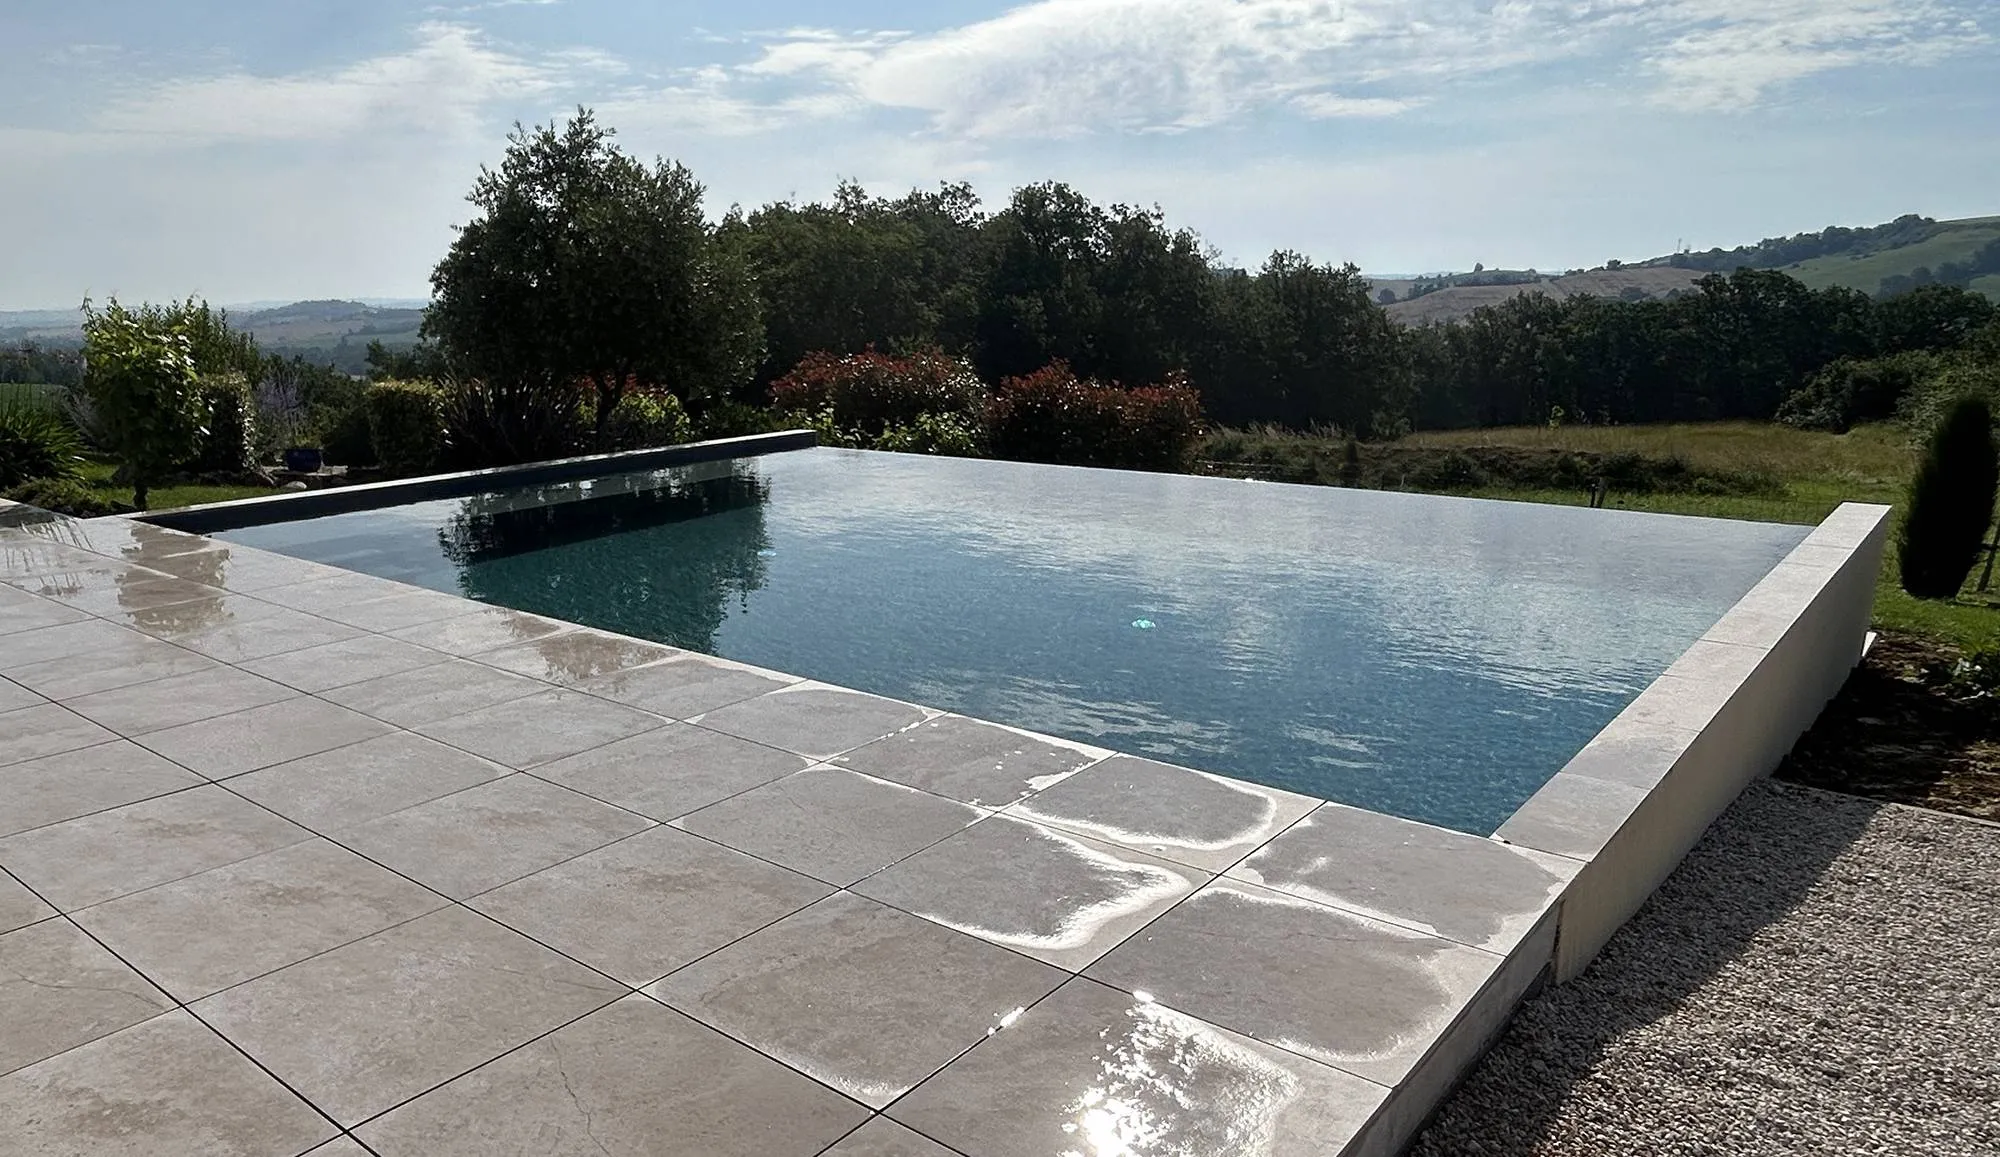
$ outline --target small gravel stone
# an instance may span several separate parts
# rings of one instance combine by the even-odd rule
[[[1751,787],[1581,978],[1530,1001],[1410,1150],[1412,1157],[1502,1157],[1902,1155],[1948,1157],[2000,1154],[2000,826],[1765,780]]]

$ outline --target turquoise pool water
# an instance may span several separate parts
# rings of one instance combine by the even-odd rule
[[[1807,533],[1799,527],[1252,482],[820,449],[243,529],[216,537],[1477,833],[1489,833]]]

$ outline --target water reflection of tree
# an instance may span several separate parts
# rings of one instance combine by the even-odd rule
[[[467,597],[711,653],[733,599],[740,607],[767,579],[762,552],[770,545],[764,517],[769,482],[744,467],[729,474],[700,480],[668,479],[655,489],[544,505],[527,505],[521,492],[470,498],[438,533],[444,556],[458,566],[460,589]]]

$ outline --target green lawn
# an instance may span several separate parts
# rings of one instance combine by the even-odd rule
[[[255,486],[177,485],[156,487],[149,493],[149,508],[158,510],[274,494],[282,491]],[[115,463],[98,458],[85,461],[82,472],[84,483],[113,501],[129,505],[134,497],[131,487],[115,485],[111,479],[117,468]]]
[[[1873,295],[1884,278],[1894,275],[1909,274],[1922,265],[1935,269],[1946,262],[1964,262],[1985,243],[2000,237],[2000,218],[1987,217],[1948,222],[1940,233],[1917,244],[1859,256],[1844,254],[1813,259],[1780,269],[1815,290],[1841,284]],[[1986,285],[1975,285],[1984,292],[1993,292]]]

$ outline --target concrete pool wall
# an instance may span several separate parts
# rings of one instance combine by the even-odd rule
[[[0,532],[1,677],[34,704],[0,713],[105,719],[95,752],[144,748],[180,761],[187,788],[132,788],[124,805],[48,803],[51,821],[0,841],[0,864],[47,901],[48,919],[107,934],[90,897],[63,899],[97,856],[149,838],[147,811],[174,799],[217,828],[298,822],[327,855],[360,855],[437,894],[425,926],[446,929],[474,963],[506,943],[554,968],[606,967],[585,949],[606,927],[558,906],[515,913],[477,896],[576,886],[514,830],[548,810],[596,808],[659,843],[745,857],[731,873],[797,871],[829,895],[757,931],[752,919],[705,965],[588,974],[610,1003],[556,1033],[597,1040],[620,1074],[684,1072],[620,1024],[676,1011],[720,1031],[702,1047],[782,1062],[799,1092],[835,1090],[826,1138],[760,1153],[844,1153],[907,1128],[970,1157],[1011,1157],[1108,1087],[1180,1149],[1263,1155],[1400,1152],[1537,984],[1574,978],[1746,784],[1780,761],[1861,658],[1889,510],[1849,504],[1832,514],[1492,836],[1484,838],[1228,779],[985,724],[551,620],[489,636],[489,622],[534,620],[442,594],[116,519]],[[480,1049],[440,1060],[417,1032],[373,1048],[425,1074],[407,1090],[374,1088],[350,1053],[372,1039],[367,1004],[335,1005],[306,959],[241,983],[247,1013],[214,1029],[295,1088],[335,1128],[380,1145],[429,1112],[505,1123],[506,1100],[534,1100],[536,1128],[582,1105],[566,1077],[483,1094],[473,1070],[541,1048],[497,1009]],[[371,842],[251,784],[282,770],[208,765],[214,743],[236,755],[299,742],[283,721],[306,716],[354,727],[365,744],[492,760],[495,779],[367,822],[451,834],[453,854],[483,863],[516,844],[523,862],[466,885],[420,841]],[[132,673],[162,684],[157,711],[201,711],[164,694],[168,678],[289,682],[292,699],[162,729],[118,715],[43,660],[39,631],[130,650]],[[668,779],[689,736],[789,752],[778,779],[709,805],[653,803],[626,751]],[[137,1078],[98,1063],[88,1041],[41,1062],[93,1088],[203,1114],[222,1093],[150,1089],[180,1063],[171,1050]],[[799,816],[861,842],[909,840],[887,867],[831,865],[790,827]],[[0,1078],[0,1131],[56,1128],[66,1107]],[[419,714],[411,698],[507,684],[506,698],[463,719]],[[663,1092],[596,1112],[597,1127],[637,1127],[699,1093]],[[615,874],[588,895],[638,928],[659,903]],[[855,967],[877,982],[788,1011],[783,1002]],[[317,786],[361,775],[337,749],[297,760]],[[859,1077],[926,1049],[938,1055],[878,1090]],[[358,1072],[337,1088],[298,1083],[326,1056]],[[365,963],[394,929],[328,951]],[[784,981],[750,1002],[731,995],[763,969]],[[866,924],[878,947],[850,952],[834,933]],[[153,928],[133,930],[133,967],[147,972]],[[1118,1087],[1110,1056],[1159,1080]],[[579,718],[634,735],[599,747]],[[58,796],[77,769],[51,767],[46,792]],[[596,659],[587,678],[554,661],[584,653]],[[196,920],[166,938],[220,936]],[[109,651],[82,664],[94,673],[125,661]],[[697,704],[686,689],[742,686]],[[8,772],[34,788],[40,760]],[[271,1111],[294,1095],[270,1084]],[[194,729],[202,745],[162,740]],[[507,811],[508,791],[537,803]]]

